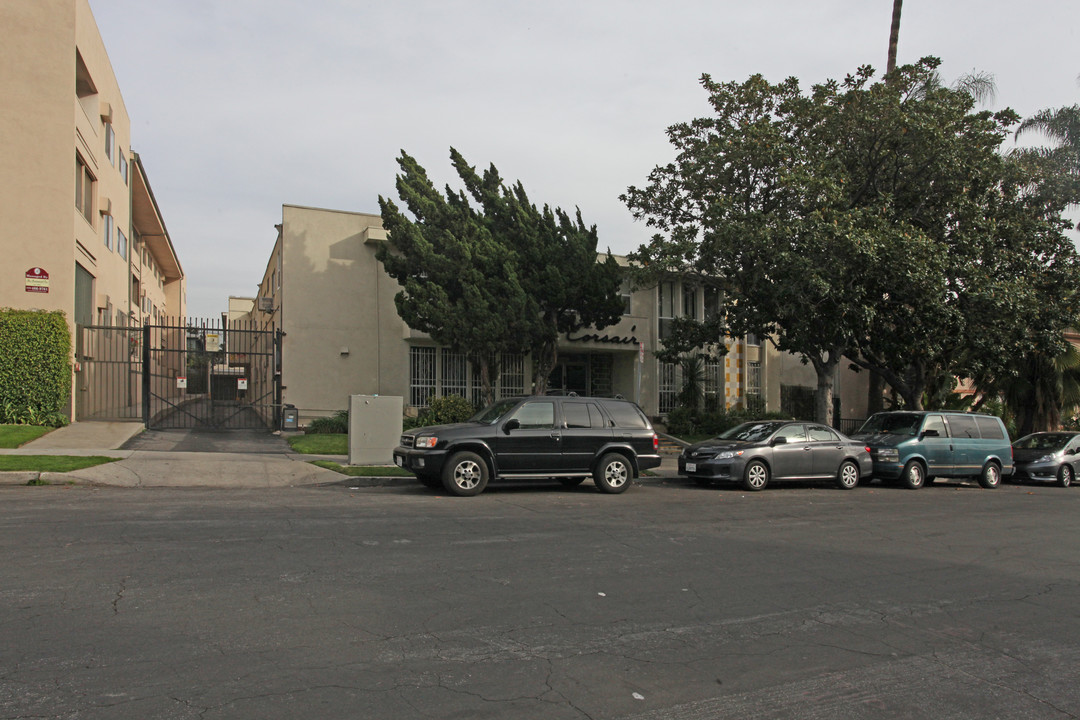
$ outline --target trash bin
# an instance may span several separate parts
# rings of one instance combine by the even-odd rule
[[[282,430],[298,430],[298,412],[294,405],[288,404],[284,406],[282,418]]]

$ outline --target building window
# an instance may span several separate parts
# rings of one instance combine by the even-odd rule
[[[658,397],[659,403],[658,409],[661,414],[668,413],[676,407],[677,402],[680,368],[677,363],[659,362],[659,369]]]
[[[748,333],[746,336],[746,346],[759,346],[760,342],[757,335],[753,333]]]
[[[697,305],[697,288],[693,287],[684,286],[683,293],[683,314],[688,318],[692,320],[698,320]]]
[[[457,395],[463,398],[468,398],[467,368],[468,363],[464,354],[452,352],[445,348],[441,350],[442,356],[441,396]]]
[[[122,179],[125,185],[127,185],[129,181],[128,174],[128,163],[122,150],[119,150],[119,168]]]
[[[482,407],[484,400],[479,365],[470,363],[462,353],[456,353],[444,348],[424,347],[410,347],[410,406],[421,408],[429,406],[431,398],[455,395],[467,398],[475,407]],[[498,375],[493,391],[495,399],[525,395],[525,357],[519,354],[503,354],[498,357]]]
[[[115,135],[113,127],[111,123],[105,123],[105,154],[111,164],[115,164]]]
[[[723,369],[721,359],[706,359],[703,364],[703,383],[704,409],[711,411],[719,410],[725,407],[724,396]]]
[[[500,366],[499,389],[497,396],[501,398],[525,395],[525,367],[524,356],[520,354],[502,354],[500,358]]]
[[[623,306],[623,315],[632,315],[632,296],[631,285],[629,279],[623,279],[620,288],[620,295]]]
[[[747,376],[746,395],[760,397],[761,395],[761,362],[749,362]]]
[[[113,216],[106,214],[103,217],[104,244],[110,250],[112,250],[112,240],[114,224]]]
[[[122,258],[127,259],[128,255],[128,240],[121,229],[117,227],[117,251]]]
[[[663,282],[658,285],[658,303],[659,337],[661,342],[670,336],[672,320],[676,317],[676,290],[674,282]]]
[[[75,206],[89,223],[93,224],[93,200],[95,180],[82,158],[77,153],[76,158],[75,191]]]
[[[410,405],[417,407],[427,407],[436,390],[436,347],[410,347],[409,353],[410,371]]]
[[[706,287],[704,290],[704,319],[707,321],[715,319],[720,315],[720,291],[714,287]]]

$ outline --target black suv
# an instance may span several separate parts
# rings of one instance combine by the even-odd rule
[[[465,423],[418,428],[404,433],[394,455],[396,464],[415,473],[427,487],[442,487],[457,496],[474,496],[483,491],[490,479],[556,479],[570,487],[591,476],[599,491],[621,494],[641,471],[659,466],[658,439],[648,419],[636,404],[620,399],[567,396],[538,396],[504,399],[483,410]]]

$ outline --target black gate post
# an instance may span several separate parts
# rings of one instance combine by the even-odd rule
[[[274,411],[273,415],[274,419],[273,430],[280,430],[282,427],[282,415],[283,411],[282,402],[282,340],[285,333],[280,329],[276,329],[274,336],[274,355],[272,359],[273,363],[272,369],[274,380]]]
[[[151,374],[150,359],[150,350],[151,326],[147,322],[142,329],[143,342],[142,351],[142,404],[144,427],[149,429],[150,413]]]

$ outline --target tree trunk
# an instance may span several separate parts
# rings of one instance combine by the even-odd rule
[[[548,390],[549,377],[558,360],[557,345],[557,340],[553,340],[544,344],[539,351],[534,353],[533,360],[533,395],[545,395]]]
[[[884,410],[884,392],[885,382],[880,373],[875,370],[869,370],[869,376],[867,402],[867,409],[866,413],[867,417]]]
[[[898,46],[898,42],[901,14],[902,0],[894,0],[888,54],[886,73],[889,74],[895,71]]]
[[[813,356],[809,358],[817,375],[817,391],[815,397],[815,421],[833,427],[833,405],[835,378],[835,371],[842,356],[841,350],[834,348],[828,352],[828,359],[823,356]]]

